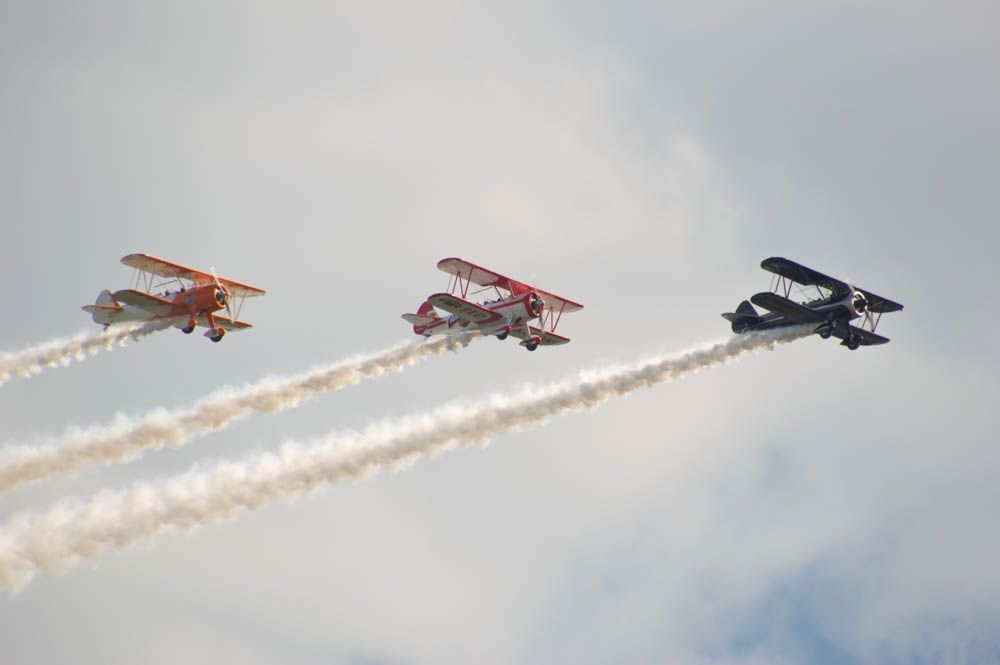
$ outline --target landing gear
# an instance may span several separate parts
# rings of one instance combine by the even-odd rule
[[[221,341],[226,334],[226,330],[222,328],[218,328],[210,330],[206,335],[213,343],[217,343]]]
[[[827,328],[823,328],[818,333],[821,338],[825,340],[830,338],[832,334],[832,330]]]
[[[181,331],[185,334],[190,334],[194,331],[195,327],[194,323],[189,325],[183,328],[181,328]]]
[[[530,352],[534,351],[538,348],[539,342],[533,339],[525,343],[525,348]]]
[[[848,349],[853,351],[858,349],[860,345],[860,339],[854,336],[851,336],[844,340],[844,344]]]
[[[505,331],[497,335],[496,336],[497,339],[501,341],[502,341],[508,338],[509,332]]]

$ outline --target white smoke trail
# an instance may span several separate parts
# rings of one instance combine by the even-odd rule
[[[483,445],[501,434],[540,425],[558,414],[592,408],[611,397],[626,395],[638,389],[677,379],[703,368],[728,362],[747,352],[769,348],[808,334],[809,330],[789,329],[744,335],[676,355],[655,357],[632,365],[585,373],[574,379],[541,387],[529,387],[513,395],[498,395],[467,405],[451,404],[420,415],[374,424],[361,433],[334,436],[308,447],[287,443],[278,454],[259,454],[244,462],[223,463],[210,470],[190,472],[158,484],[138,483],[131,490],[100,493],[84,504],[59,504],[42,517],[20,516],[0,532],[0,585],[13,592],[24,586],[39,571],[59,571],[84,558],[96,558],[109,548],[122,549],[173,528],[185,530],[227,519],[278,500],[294,499],[322,487],[365,476],[381,467],[397,467],[456,445]]]
[[[120,325],[105,331],[88,331],[82,332],[71,338],[47,342],[13,353],[8,353],[0,357],[0,386],[14,377],[29,378],[40,373],[45,369],[68,365],[73,360],[82,361],[102,350],[111,350],[116,346],[123,346],[129,337],[136,340],[165,327],[161,321],[155,323]]]
[[[297,406],[300,402],[322,393],[338,390],[367,378],[401,370],[426,358],[467,346],[476,335],[472,333],[446,337],[420,344],[402,343],[375,353],[354,358],[292,377],[270,377],[238,389],[226,389],[215,393],[184,409],[154,411],[139,419],[122,419],[110,426],[70,431],[59,440],[47,446],[8,446],[0,457],[0,494],[50,476],[74,472],[87,465],[129,461],[144,451],[179,446],[200,434],[221,430],[233,422],[257,412],[273,413]]]

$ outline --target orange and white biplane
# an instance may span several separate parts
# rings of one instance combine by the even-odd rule
[[[243,330],[253,325],[238,319],[246,298],[264,295],[263,289],[216,276],[213,271],[208,273],[190,268],[145,254],[127,254],[120,262],[135,269],[131,288],[112,293],[106,289],[100,293],[95,304],[81,308],[92,315],[94,322],[107,327],[116,323],[145,322],[154,327],[166,328],[174,326],[186,334],[192,333],[197,325],[208,328],[205,336],[216,342],[220,342],[228,330]],[[216,315],[224,309],[229,316]],[[238,298],[238,306],[234,309],[233,304]]]
[[[438,334],[456,334],[475,331],[503,340],[512,335],[522,340],[519,344],[532,352],[539,346],[567,344],[571,339],[554,333],[563,314],[580,310],[583,305],[510,278],[491,270],[458,258],[446,258],[437,263],[438,268],[450,275],[447,293],[437,293],[431,296],[421,305],[416,314],[403,314],[402,318],[412,324],[415,333],[427,337]],[[479,302],[469,299],[486,291],[497,297]],[[469,293],[472,283],[482,288]],[[438,315],[437,308],[448,313],[445,317]],[[539,326],[530,325],[537,318]]]

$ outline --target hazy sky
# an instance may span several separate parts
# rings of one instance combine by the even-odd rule
[[[0,389],[0,442],[38,443],[67,429],[193,402],[219,386],[302,369],[405,339],[411,330],[398,316],[447,284],[435,261],[462,255],[586,304],[559,327],[574,343],[533,353],[492,340],[274,416],[258,416],[186,446],[0,496],[3,517],[209,463],[428,408],[726,336],[722,313],[769,284],[759,260],[776,254],[796,259],[906,304],[879,327],[893,343],[855,353],[813,338],[470,450],[464,450],[186,535],[173,535],[58,576],[42,576],[15,598],[0,598],[0,661],[15,663],[764,663],[1000,663],[1000,462],[995,429],[1000,301],[996,287],[1000,105],[996,3],[727,2],[679,3],[80,3],[0,1],[0,307],[5,313],[0,349],[13,350],[90,326],[80,306],[129,282],[122,255],[147,251],[268,289],[244,312],[256,327],[215,344],[174,331]]]

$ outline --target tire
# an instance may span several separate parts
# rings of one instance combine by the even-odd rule
[[[848,339],[847,346],[848,350],[854,351],[858,349],[860,345],[860,341],[853,337]]]
[[[217,335],[219,336],[214,336],[210,337],[210,339],[213,343],[217,343],[221,341],[223,339],[224,335]]]
[[[507,332],[503,332],[503,333],[496,335],[496,338],[501,341],[507,339],[509,333]]]
[[[185,334],[190,334],[194,331],[195,327],[194,325],[190,325],[181,329],[181,331]]]
[[[538,343],[529,343],[526,345],[526,349],[530,352],[531,352],[535,351],[538,347]]]
[[[826,330],[823,331],[819,333],[819,334],[821,338],[825,340],[830,338],[832,334],[832,331]]]

